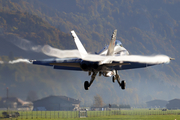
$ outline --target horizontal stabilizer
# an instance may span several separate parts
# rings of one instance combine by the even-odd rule
[[[108,64],[104,64],[102,65],[109,66],[113,66],[126,65],[130,65],[130,63],[112,63]]]
[[[50,65],[56,66],[60,66],[73,67],[80,67],[80,64],[78,63],[50,63]]]

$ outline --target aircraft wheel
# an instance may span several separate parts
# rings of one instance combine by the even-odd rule
[[[115,80],[115,76],[112,77],[112,81],[114,84]]]
[[[86,81],[84,83],[84,89],[87,90],[89,89],[89,83],[90,82]]]
[[[121,88],[124,90],[126,86],[126,83],[123,79],[121,82]]]

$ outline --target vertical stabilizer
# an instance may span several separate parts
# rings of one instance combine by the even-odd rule
[[[77,47],[81,55],[83,57],[82,55],[86,55],[87,53],[87,52],[79,39],[74,30],[72,30],[71,33],[73,37]]]
[[[117,33],[117,29],[115,29],[111,38],[111,40],[108,48],[107,55],[112,55],[114,51],[115,44]]]

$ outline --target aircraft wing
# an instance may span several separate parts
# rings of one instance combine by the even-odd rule
[[[65,59],[53,58],[52,59],[36,60],[30,60],[31,63],[37,65],[52,66],[53,66],[54,69],[58,69],[69,70],[74,70],[81,71],[82,69],[80,68],[80,64],[81,60],[80,59],[72,58],[68,59],[70,58]]]
[[[133,65],[140,65],[138,66],[145,65],[154,65],[158,64],[169,63],[171,59],[171,58],[165,55],[164,55],[144,56],[140,55],[112,56],[110,50],[111,52],[111,48],[114,43],[115,37],[116,39],[117,30],[115,30],[113,34],[112,39],[110,44],[111,47],[109,48],[108,47],[109,55],[105,56],[103,56],[95,54],[89,54],[85,49],[74,31],[71,31],[72,35],[74,38],[74,40],[78,49],[74,50],[62,50],[48,46],[47,45],[42,48],[42,52],[47,55],[50,56],[58,58],[61,58],[59,59],[50,60],[38,61],[34,61],[33,64],[38,64],[43,65],[54,66],[54,68],[72,69],[72,68],[76,70],[80,70],[80,65],[81,61],[94,62],[99,63],[99,65],[103,65],[109,67],[129,66],[128,67],[129,70],[131,67],[134,68]],[[110,61],[112,62],[107,62]]]
[[[124,56],[107,56],[93,55],[89,55],[83,58],[84,61],[92,63],[92,65],[105,59],[108,59],[114,62],[110,63],[99,64],[101,65],[99,66],[103,66],[105,67],[109,70],[115,69],[116,70],[124,70],[128,69],[141,68],[154,65],[168,63],[173,59],[168,57],[168,56],[163,55],[149,56],[132,55]],[[81,63],[82,59],[76,58],[53,58],[53,59],[35,60],[29,61],[33,64],[40,65],[51,66],[55,69],[71,70],[82,71],[81,67]]]
[[[83,60],[93,62],[97,62],[102,63],[102,61],[106,61],[106,60],[114,62],[132,62],[136,63],[153,64],[158,64],[169,63],[171,59],[169,56],[163,55],[146,56],[140,55],[135,55],[117,56],[103,56],[95,54],[90,54],[85,52],[81,53],[80,49],[78,50],[62,50],[50,47],[51,46],[45,46],[42,50],[44,54],[54,57],[63,59],[74,58]],[[106,64],[106,63],[107,62],[103,63]]]
[[[100,62],[107,59],[113,62],[132,62],[137,63],[152,64],[158,64],[169,63],[171,59],[169,56],[163,55],[146,56],[140,55],[134,55],[118,56],[102,56],[98,55],[88,54],[87,56],[82,59],[88,61]]]
[[[100,61],[104,59],[102,58],[107,59],[112,61],[112,63],[107,63],[101,64],[99,65],[106,66],[104,67],[111,69],[109,68],[116,70],[125,70],[129,69],[142,68],[155,65],[160,64],[167,64],[171,61],[169,60],[174,60],[174,58],[171,58],[165,55],[158,55],[150,56],[134,55],[129,55],[125,56],[102,56],[98,57],[98,55],[94,60],[96,59],[98,62],[98,60]],[[91,60],[92,59],[90,58],[94,56],[88,57],[83,59],[87,60]]]

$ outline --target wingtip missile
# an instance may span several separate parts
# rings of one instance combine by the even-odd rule
[[[170,60],[175,60],[175,58],[170,58]]]
[[[37,60],[29,60],[30,63],[32,63]]]

